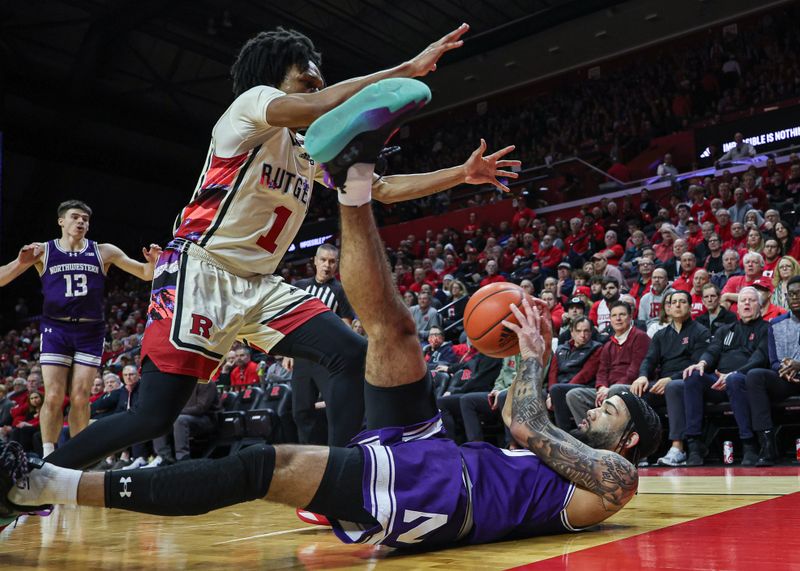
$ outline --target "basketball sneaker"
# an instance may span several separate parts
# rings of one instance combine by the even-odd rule
[[[20,515],[47,515],[53,507],[48,505],[36,506],[23,506],[13,503],[8,497],[9,492],[15,487],[26,490],[29,486],[29,474],[33,470],[41,467],[44,463],[39,457],[27,454],[19,443],[12,441],[7,443],[0,443],[0,531],[15,521]]]
[[[430,101],[431,93],[427,85],[417,80],[405,78],[390,78],[369,85],[340,105],[316,119],[307,130],[304,143],[306,150],[313,159],[323,165],[326,183],[346,193],[344,188],[348,169],[358,163],[375,164],[380,152],[404,122]]]
[[[318,514],[297,507],[296,512],[297,517],[302,521],[314,525],[322,525],[329,526],[331,525],[328,519],[324,515]]]

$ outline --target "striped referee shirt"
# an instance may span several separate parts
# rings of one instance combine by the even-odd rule
[[[334,278],[324,283],[317,282],[315,277],[300,280],[292,284],[297,288],[307,291],[322,301],[334,313],[341,318],[350,319],[355,319],[355,314],[347,298],[343,288],[340,282]]]

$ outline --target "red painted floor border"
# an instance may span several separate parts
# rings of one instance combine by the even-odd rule
[[[556,570],[624,571],[641,569],[755,571],[765,569],[771,571],[800,570],[800,492],[799,492],[653,531],[617,541],[514,568],[527,571]]]
[[[792,476],[800,474],[800,466],[779,466],[763,468],[732,466],[705,466],[701,467],[662,467],[642,468],[638,470],[639,476],[760,476]]]

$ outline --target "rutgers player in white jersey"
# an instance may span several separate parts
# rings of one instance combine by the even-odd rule
[[[468,29],[466,23],[397,67],[326,87],[320,71],[321,57],[307,36],[281,28],[259,34],[244,45],[232,69],[236,99],[214,126],[208,157],[191,202],[183,209],[175,226],[174,239],[164,251],[157,264],[142,351],[142,372],[137,409],[96,422],[48,458],[53,464],[75,468],[85,467],[132,443],[153,439],[167,432],[191,394],[197,379],[208,379],[237,338],[255,347],[284,356],[307,358],[329,368],[332,388],[328,413],[336,417],[329,439],[330,445],[343,445],[361,429],[363,420],[363,387],[366,341],[354,333],[317,298],[286,283],[272,274],[306,216],[314,179],[323,181],[323,171],[310,159],[296,130],[308,126],[319,116],[345,102],[365,88],[383,79],[423,76],[434,70],[441,55],[462,45],[461,37]],[[510,147],[484,157],[485,142],[461,165],[426,174],[388,176],[374,181],[371,165],[362,181],[377,201],[392,202],[422,197],[463,183],[501,185],[496,176],[515,176],[499,169],[513,162],[498,160],[514,148]],[[391,121],[401,121],[408,110],[390,111]],[[355,179],[347,178],[348,191],[355,191]]]

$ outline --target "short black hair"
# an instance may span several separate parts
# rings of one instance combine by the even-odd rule
[[[620,285],[617,279],[613,277],[604,277],[602,281],[603,288],[607,285],[612,284],[616,286],[619,290]]]
[[[306,36],[296,30],[278,27],[273,30],[260,33],[246,42],[240,51],[231,69],[231,75],[233,79],[233,92],[237,97],[253,87],[260,85],[278,87],[284,79],[290,68],[296,66],[302,71],[306,71],[310,61],[320,68],[323,56],[315,49],[313,42]]]
[[[692,302],[690,292],[687,291],[682,289],[672,289],[669,293],[670,295],[674,297],[674,295],[679,294],[684,295],[686,298],[690,306]]]
[[[62,218],[68,210],[73,209],[77,209],[81,210],[85,212],[91,217],[92,213],[92,209],[83,201],[72,199],[74,200],[68,200],[63,202],[58,206],[57,211],[58,218]]]
[[[800,283],[800,275],[796,275],[789,279],[787,283],[787,287],[794,284]]]

